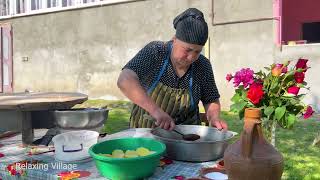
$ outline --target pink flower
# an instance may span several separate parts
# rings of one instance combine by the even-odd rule
[[[0,154],[0,158],[4,157],[5,155],[1,153]]]
[[[287,65],[286,67],[285,65],[282,69],[282,73],[285,73],[283,74],[287,73],[288,69]]]
[[[305,70],[302,72],[306,72],[307,68],[307,65],[306,65],[308,61],[307,59],[299,59],[297,63],[296,64],[296,69],[299,69],[300,68]]]
[[[244,88],[245,88],[249,85],[253,83],[253,77],[254,71],[249,68],[243,68],[239,71],[237,71],[234,77],[234,87],[236,87],[240,85],[240,83],[243,83]]]
[[[272,73],[273,76],[277,76],[276,77],[281,75],[283,67],[283,64],[276,64],[272,69],[271,73]]]
[[[313,110],[311,106],[307,106],[307,108],[305,114],[303,116],[304,119],[307,119],[311,117],[315,111]]]
[[[232,78],[233,78],[232,74],[228,73],[230,74],[227,74],[226,79],[229,83]]]
[[[294,75],[295,81],[298,83],[303,83],[305,76],[306,75],[302,72],[296,72]]]
[[[289,94],[297,95],[299,92],[300,88],[296,86],[292,86],[288,88],[287,91]]]

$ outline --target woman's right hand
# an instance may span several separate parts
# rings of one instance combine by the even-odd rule
[[[156,120],[155,125],[163,129],[169,130],[173,130],[175,128],[175,124],[174,121],[167,113],[160,109],[160,110],[157,111],[153,114],[151,114],[155,119]]]

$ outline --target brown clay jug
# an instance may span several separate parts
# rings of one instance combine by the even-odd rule
[[[269,143],[265,139],[261,127],[261,111],[257,108],[245,108],[244,123],[244,128],[239,140],[232,144],[228,146],[224,154],[224,160],[226,172],[229,180],[280,180],[282,175],[283,169],[283,158],[281,154]]]

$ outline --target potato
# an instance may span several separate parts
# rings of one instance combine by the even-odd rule
[[[112,157],[112,155],[110,154],[101,154],[103,153],[99,154],[99,155],[107,157]]]
[[[117,158],[132,158],[142,156],[146,156],[155,153],[155,151],[151,151],[148,149],[144,147],[140,147],[135,150],[126,150],[124,154],[124,151],[120,149],[116,149],[110,154],[104,154],[100,153],[99,155],[108,157]]]
[[[149,149],[142,147],[140,147],[136,149],[136,153],[137,152],[139,156],[146,156],[150,154],[151,154]]]
[[[127,158],[138,157],[139,156],[137,152],[132,150],[127,150],[125,153],[124,157]]]
[[[112,157],[117,158],[124,158],[124,152],[121,150],[117,149],[112,152]]]

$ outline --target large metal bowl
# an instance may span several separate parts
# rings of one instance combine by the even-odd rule
[[[109,110],[105,108],[77,108],[79,109],[75,109],[57,110],[53,111],[54,119],[56,125],[61,128],[66,129],[87,129],[96,128],[102,126],[106,121],[108,117],[108,114]]]
[[[195,141],[187,141],[183,140],[182,136],[172,131],[165,130],[160,128],[156,128],[150,131],[156,140],[157,139],[166,144],[167,149],[165,155],[171,159],[183,161],[198,162],[210,161],[222,158],[225,150],[228,145],[228,141],[237,133],[229,131],[220,131],[217,129],[212,127],[192,125],[177,125],[176,130],[185,134],[198,134],[201,138]]]

